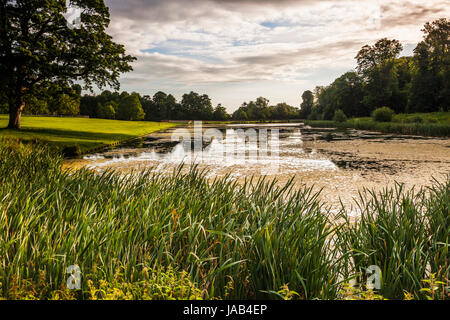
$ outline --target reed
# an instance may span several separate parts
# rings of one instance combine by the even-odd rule
[[[387,188],[380,192],[365,190],[361,192],[357,204],[361,215],[357,223],[346,221],[347,225],[340,236],[347,237],[344,242],[351,253],[353,269],[361,283],[365,283],[367,277],[366,270],[368,266],[374,265],[380,267],[382,278],[382,287],[380,292],[383,297],[391,299],[403,299],[405,291],[417,298],[426,298],[422,290],[424,285],[423,281],[433,275],[446,284],[441,289],[442,298],[448,298],[449,262],[449,256],[450,210],[450,184],[448,178],[446,183],[435,182],[431,187],[418,190],[405,190],[403,185],[398,184],[393,188]]]
[[[351,128],[360,130],[379,131],[377,132],[407,135],[429,136],[434,137],[450,137],[450,125],[446,123],[417,123],[395,122],[378,122],[368,119],[363,118],[361,119],[351,119],[344,122],[339,122],[323,120],[313,121],[311,120],[305,121],[305,124],[314,127],[337,128]]]
[[[431,188],[417,193],[396,189],[378,195],[370,193],[361,196],[362,219],[357,223],[337,223],[310,186],[293,190],[292,180],[281,187],[275,181],[249,179],[241,185],[226,177],[208,181],[206,173],[194,167],[187,172],[180,167],[168,176],[149,170],[124,175],[111,171],[96,173],[85,169],[72,172],[61,170],[61,159],[40,145],[24,145],[14,141],[1,141],[0,150],[0,296],[13,299],[23,289],[26,295],[45,300],[54,297],[56,292],[66,292],[66,267],[77,264],[82,271],[82,290],[76,298],[92,298],[92,288],[114,291],[113,283],[122,289],[132,287],[130,295],[134,298],[152,297],[155,293],[138,295],[145,290],[138,284],[147,283],[146,270],[170,270],[171,277],[162,272],[160,277],[174,279],[172,288],[178,288],[180,283],[191,291],[166,296],[174,298],[188,298],[193,291],[195,298],[251,299],[258,298],[281,298],[280,289],[289,287],[303,299],[337,299],[346,283],[370,264],[379,264],[383,269],[383,292],[389,297],[397,297],[403,288],[420,298],[420,280],[427,278],[426,269],[436,273],[439,279],[448,279],[449,183],[436,184]],[[151,284],[164,282],[153,278]]]

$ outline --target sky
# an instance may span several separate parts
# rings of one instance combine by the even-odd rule
[[[134,71],[121,76],[121,90],[132,91],[152,95],[160,90],[172,94],[180,101],[183,94],[192,91],[209,95],[214,105],[221,103],[231,112],[235,110],[245,101],[255,100],[259,96],[267,97],[272,105],[282,102],[298,107],[301,102],[301,95],[306,90],[312,90],[319,85],[328,85],[336,78],[346,72],[355,69],[356,63],[354,58],[361,47],[366,44],[371,45],[383,37],[400,40],[404,47],[403,55],[411,55],[416,45],[423,37],[421,30],[426,22],[450,16],[450,0],[334,0],[104,0],[110,9],[111,21],[108,31],[116,42],[123,44],[129,53],[138,58],[133,64]]]

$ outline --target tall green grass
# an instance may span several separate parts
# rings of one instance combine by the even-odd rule
[[[104,283],[116,284],[120,272],[121,283],[137,284],[146,282],[146,270],[172,270],[183,277],[185,271],[190,281],[184,286],[195,292],[195,297],[237,299],[280,298],[280,289],[286,285],[304,299],[338,299],[343,286],[353,276],[362,276],[365,267],[378,262],[384,271],[382,294],[390,298],[398,297],[400,287],[420,298],[420,281],[428,276],[425,271],[429,263],[431,271],[438,273],[438,279],[448,281],[449,183],[437,184],[427,192],[388,191],[382,200],[371,194],[361,200],[362,218],[358,223],[336,221],[319,199],[319,194],[307,186],[295,191],[291,181],[280,187],[275,181],[249,180],[242,185],[225,178],[218,178],[212,182],[197,167],[185,172],[180,168],[167,176],[150,170],[124,175],[111,171],[96,173],[86,170],[71,172],[60,170],[61,159],[40,146],[24,146],[19,143],[3,141],[0,145],[0,268],[1,297],[16,297],[21,288],[32,288],[42,300],[53,297],[55,291],[65,290],[68,266],[78,264],[82,272],[82,292],[78,298],[89,298],[91,287],[105,287]],[[139,284],[132,296],[141,291]],[[182,279],[173,282],[187,283]]]
[[[382,274],[382,296],[393,299],[401,299],[404,295],[405,291],[417,297],[426,297],[421,291],[424,280],[431,274],[436,274],[438,278],[448,282],[449,274],[449,258],[450,206],[450,194],[449,183],[444,184],[437,182],[431,187],[418,190],[404,190],[403,185],[397,185],[393,188],[387,188],[380,192],[366,190],[360,194],[357,204],[361,216],[357,223],[347,222],[347,227],[343,230],[347,237],[345,242],[352,256],[352,263],[362,282],[366,280],[365,269],[372,264],[380,267]],[[445,296],[445,289],[440,292]]]
[[[178,170],[170,176],[164,176],[150,171],[138,172],[125,176],[109,171],[99,174],[84,170],[71,173],[53,169],[62,161],[41,149],[3,145],[1,149],[0,222],[0,280],[5,297],[16,279],[26,279],[35,283],[46,282],[51,290],[57,290],[64,286],[67,276],[64,271],[69,265],[78,264],[83,272],[83,287],[90,280],[114,281],[116,270],[121,267],[125,281],[141,281],[143,267],[171,266],[176,270],[188,272],[192,280],[211,297],[247,298],[276,297],[272,292],[276,292],[286,283],[298,289],[304,298],[335,298],[339,288],[339,275],[345,270],[337,256],[337,249],[329,248],[329,239],[335,228],[329,222],[328,216],[310,187],[294,192],[290,183],[282,187],[264,180],[248,181],[242,186],[227,179],[218,179],[211,184],[196,168],[185,174]]]
[[[450,125],[445,123],[417,123],[395,122],[378,122],[364,118],[359,119],[351,119],[344,122],[339,122],[323,120],[313,121],[309,120],[304,123],[313,127],[322,127],[329,128],[333,127],[338,128],[351,128],[361,130],[377,131],[384,133],[389,133],[407,135],[414,135],[436,137],[450,137]]]

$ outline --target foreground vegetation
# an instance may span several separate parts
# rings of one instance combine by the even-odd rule
[[[359,222],[353,223],[346,218],[345,209],[334,218],[310,187],[294,191],[290,182],[280,188],[272,181],[247,181],[243,186],[224,178],[218,178],[212,183],[195,168],[185,174],[179,169],[168,177],[151,171],[138,172],[125,176],[110,171],[98,174],[85,170],[70,173],[61,170],[61,159],[44,147],[4,141],[0,146],[0,296],[9,299],[33,298],[38,299],[214,299],[292,298],[309,299],[373,298],[380,296],[391,299],[416,298],[448,299],[449,272],[450,178],[429,188],[413,191],[404,190],[401,186],[378,193],[363,192],[358,203],[362,215]],[[365,291],[366,267],[376,265],[382,269],[382,289],[374,295]],[[81,291],[68,291],[66,268],[78,264],[82,273]],[[352,278],[360,283],[350,293],[347,285]],[[432,285],[421,280],[433,279]]]
[[[0,138],[16,138],[26,141],[32,141],[39,140],[45,142],[58,149],[63,150],[73,150],[72,153],[84,153],[89,150],[147,134],[174,126],[176,124],[149,122],[138,122],[80,118],[37,117],[26,116],[22,118],[22,130],[18,130],[0,129]],[[6,127],[8,123],[8,115],[0,115],[0,128]]]

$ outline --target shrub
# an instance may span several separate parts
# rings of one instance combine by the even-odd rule
[[[344,112],[340,109],[337,109],[334,114],[333,120],[337,122],[343,122],[347,121],[347,117]]]
[[[423,118],[419,116],[416,116],[412,118],[412,122],[415,123],[422,123],[424,122]]]
[[[64,156],[65,157],[76,157],[80,155],[81,155],[81,150],[80,146],[76,145],[72,146],[68,146],[64,148],[63,147],[62,153]]]
[[[315,121],[316,120],[321,120],[323,119],[322,114],[317,111],[318,110],[313,109],[313,110],[309,116],[308,116],[307,120],[311,120]]]
[[[391,122],[394,114],[394,111],[391,109],[387,107],[382,107],[373,111],[372,115],[372,119],[377,122]]]

